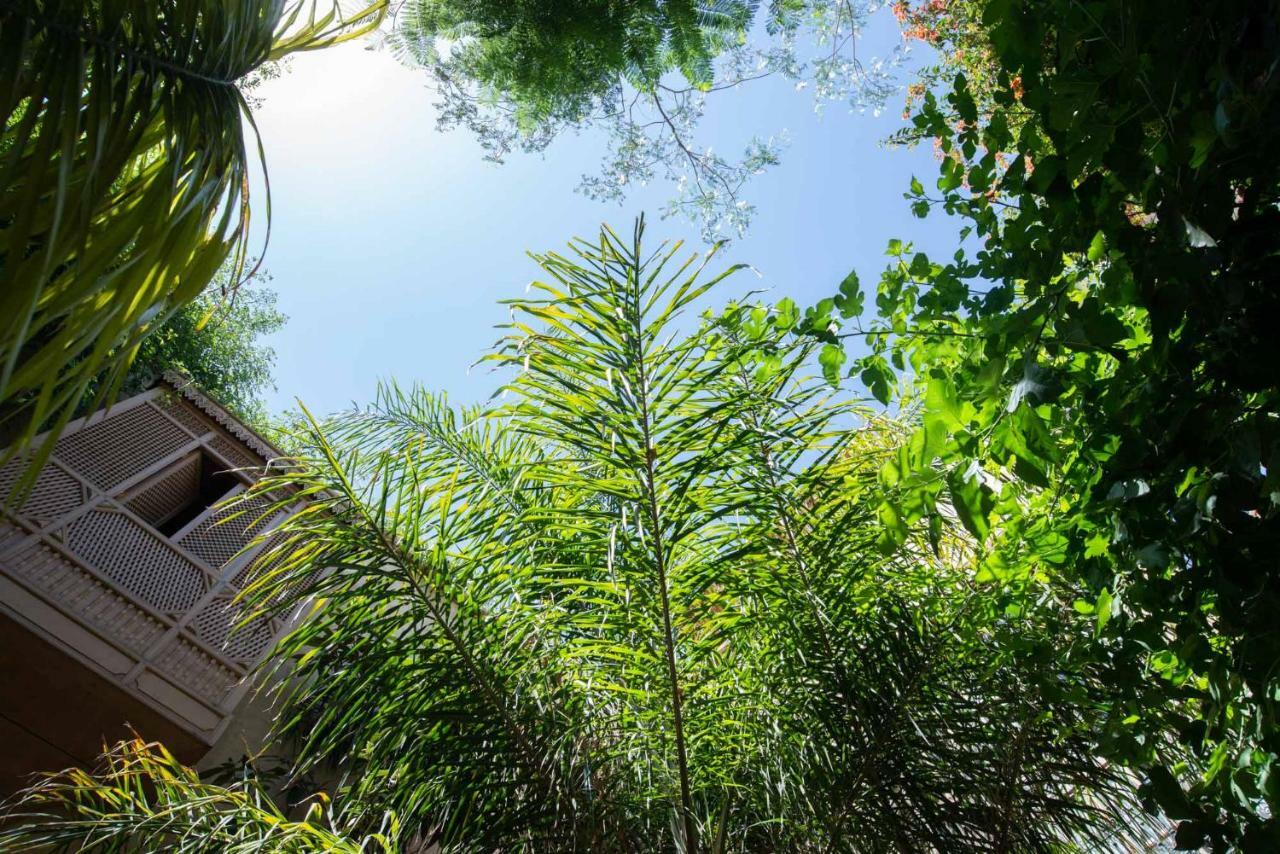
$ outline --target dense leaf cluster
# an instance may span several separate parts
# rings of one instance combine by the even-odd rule
[[[545,277],[520,301],[492,361],[514,372],[498,409],[454,409],[436,395],[385,387],[373,405],[304,428],[296,466],[255,488],[285,510],[311,502],[286,522],[248,596],[261,607],[289,611],[310,594],[319,606],[283,644],[291,666],[278,728],[298,741],[300,771],[337,767],[342,774],[330,823],[354,833],[391,832],[397,844],[430,841],[455,851],[1094,851],[1144,834],[1128,776],[1098,761],[1092,748],[1103,721],[1063,691],[1089,688],[1066,676],[1055,695],[1036,677],[1045,651],[1081,640],[1071,623],[1024,620],[974,586],[966,568],[972,542],[955,529],[906,538],[890,555],[877,548],[881,467],[906,450],[911,431],[834,398],[822,378],[810,377],[812,345],[789,334],[796,317],[757,306],[734,306],[689,333],[682,316],[718,278],[699,277],[707,258],[679,258],[677,246],[645,249],[638,230],[628,240],[608,230],[566,255],[537,256]],[[93,792],[45,786],[27,799],[66,806],[83,824],[47,818],[16,831],[15,840],[74,839],[76,828],[112,842],[152,840],[154,805],[129,801],[111,823],[95,813],[115,792],[110,776]],[[237,838],[259,832],[263,816],[227,809],[233,798],[191,801],[170,828],[176,848],[213,822],[205,813],[221,811]]]
[[[281,329],[287,319],[276,307],[276,293],[266,285],[270,275],[259,272],[232,288],[232,264],[226,264],[216,275],[209,289],[187,304],[143,338],[119,387],[119,394],[128,397],[148,389],[167,371],[178,371],[254,428],[270,433],[272,428],[262,395],[273,386],[274,349],[262,339]],[[0,447],[7,447],[22,436],[24,411],[29,407],[31,395],[23,395],[0,405]],[[107,389],[116,379],[108,369],[89,382],[75,415],[84,416],[98,408]]]
[[[260,272],[233,289],[227,281],[232,271],[227,265],[216,276],[212,287],[143,339],[120,391],[125,395],[141,392],[166,371],[180,371],[199,387],[246,422],[265,429],[269,418],[262,395],[273,386],[274,350],[263,340],[282,328],[287,319],[276,307],[276,293],[267,286],[270,277]],[[234,290],[234,296],[224,296],[224,283],[226,292]]]
[[[728,43],[744,38],[756,4],[737,0],[708,4],[687,0],[568,0],[551,4],[534,0],[416,0],[399,11],[396,23],[400,38],[426,58],[445,51],[454,70],[511,99],[522,112],[520,121],[529,128],[548,119],[585,114],[624,81],[649,90],[669,71],[679,71],[691,84],[707,86],[713,82],[712,61]]]
[[[345,17],[338,5],[304,0],[189,0],[16,0],[0,5],[0,403],[22,405],[9,427],[20,436],[15,453],[49,425],[56,431],[77,411],[90,387],[98,388],[100,404],[117,392],[142,339],[202,294],[228,257],[240,279],[246,257],[249,223],[249,156],[245,135],[246,101],[237,84],[264,65],[297,51],[315,49],[367,32],[379,23],[386,3],[377,0]],[[45,441],[35,452],[38,463],[54,443]]]
[[[1280,19],[1275,2],[1152,3],[1064,0],[990,0],[973,4],[985,27],[996,84],[984,87],[981,110],[963,75],[940,100],[928,94],[912,121],[922,135],[939,139],[942,155],[936,189],[914,180],[908,197],[920,217],[938,205],[967,220],[963,233],[981,245],[940,262],[894,240],[891,264],[878,284],[874,319],[857,321],[831,299],[814,308],[808,330],[829,342],[828,363],[841,369],[834,320],[866,339],[853,371],[883,401],[900,374],[924,400],[916,453],[885,469],[881,480],[899,493],[884,505],[887,548],[904,539],[909,523],[935,518],[945,498],[983,547],[976,577],[1009,591],[1043,588],[1095,626],[1091,644],[1062,650],[1048,673],[1087,673],[1107,690],[1106,756],[1144,771],[1148,800],[1178,822],[1178,843],[1272,851],[1280,839],[1280,639],[1275,616],[1280,609],[1280,336],[1280,260]]]

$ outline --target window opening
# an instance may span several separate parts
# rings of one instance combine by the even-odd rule
[[[241,484],[240,480],[221,463],[203,451],[198,451],[173,465],[136,489],[124,503],[165,537],[172,537]]]

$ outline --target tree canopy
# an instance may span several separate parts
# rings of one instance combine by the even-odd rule
[[[895,239],[868,318],[855,275],[804,319],[807,332],[825,341],[824,360],[833,378],[845,372],[844,340],[862,342],[850,370],[876,398],[889,403],[898,383],[923,409],[913,449],[882,470],[886,550],[904,542],[912,525],[936,518],[938,501],[947,499],[980,545],[975,578],[1012,595],[1042,589],[1094,626],[1092,642],[1059,650],[1045,671],[1050,683],[1064,673],[1090,672],[1109,690],[1104,754],[1144,773],[1144,796],[1179,823],[1179,845],[1268,851],[1279,844],[1280,640],[1273,617],[1280,606],[1280,420],[1277,264],[1280,217],[1280,85],[1277,5],[1269,2],[1165,3],[982,0],[921,7],[938,42],[978,36],[982,51],[943,60],[955,76],[942,93],[924,92],[912,120],[919,137],[938,139],[941,164],[936,182],[913,181],[907,196],[918,216],[940,208],[964,218],[962,234],[980,245],[936,260]]]
[[[511,372],[504,405],[456,410],[429,393],[386,386],[372,406],[298,426],[296,466],[262,487],[312,496],[320,510],[290,520],[274,567],[250,593],[259,608],[288,608],[309,590],[326,601],[281,647],[297,666],[279,732],[303,738],[302,769],[332,759],[346,768],[339,809],[315,826],[347,836],[428,837],[457,848],[1043,850],[1073,845],[1090,850],[1143,835],[1145,812],[1176,822],[1178,847],[1268,852],[1280,846],[1280,569],[1280,336],[1280,269],[1280,5],[1275,1],[903,0],[893,10],[910,35],[939,49],[937,61],[909,91],[911,124],[899,142],[936,141],[939,173],[903,189],[917,217],[944,211],[962,220],[955,253],[933,258],[899,237],[872,294],[853,272],[816,306],[734,304],[688,329],[679,320],[707,291],[691,265],[607,230],[567,255],[538,255],[545,281],[511,306],[514,319],[491,362]],[[867,9],[847,3],[516,3],[410,0],[397,23],[395,42],[441,83],[445,123],[470,125],[495,155],[544,144],[561,128],[606,120],[616,137],[613,159],[589,192],[616,199],[630,180],[679,162],[696,180],[684,208],[719,228],[743,225],[742,180],[777,157],[761,143],[736,164],[701,152],[688,140],[707,93],[764,74],[833,79],[879,98],[877,74],[842,56]],[[42,334],[105,348],[137,345],[146,303],[171,316],[178,306],[152,292],[105,328],[84,324],[88,296],[56,297],[68,257],[19,203],[0,210],[13,250],[0,257],[0,282],[40,267],[17,297]],[[162,756],[123,747],[100,778],[57,777],[27,800],[53,808],[12,838],[39,840],[103,828],[99,806],[118,797],[120,756],[137,757],[177,803],[237,816],[249,839],[281,820],[270,808],[242,808],[253,786],[209,793]],[[196,840],[207,823],[157,825],[145,796],[105,832],[130,840]],[[54,140],[26,108],[10,110],[0,164],[31,164]],[[55,364],[41,337],[6,340],[9,363]],[[794,40],[803,31],[834,48],[802,72]],[[131,232],[87,269],[109,285]],[[852,379],[881,409],[865,410],[831,388]],[[63,393],[58,371],[16,388]],[[51,64],[53,36],[23,45]],[[217,253],[197,240],[201,269]],[[778,51],[751,41],[761,26]]]
[[[417,48],[422,57],[448,61],[451,69],[509,97],[519,110],[518,121],[530,126],[553,118],[583,116],[624,81],[643,88],[653,88],[669,71],[677,71],[695,86],[710,86],[714,81],[711,62],[728,46],[746,37],[756,4],[732,0],[710,6],[690,0],[577,0],[551,5],[533,0],[422,0],[405,5],[395,19],[403,45]],[[448,38],[442,52],[437,42]]]
[[[287,319],[276,307],[277,295],[269,286],[270,274],[258,270],[243,281],[233,285],[234,266],[228,262],[218,271],[209,287],[143,338],[123,380],[119,384],[119,395],[130,396],[150,388],[165,371],[176,371],[195,381],[196,385],[257,430],[274,435],[275,427],[262,395],[274,386],[275,350],[263,339],[282,329]],[[0,448],[20,438],[32,396],[25,395],[0,406]],[[100,408],[114,377],[106,370],[88,384],[75,415],[84,416]]]
[[[490,0],[410,0],[397,8],[389,41],[401,56],[428,71],[436,85],[438,118],[441,128],[464,127],[473,132],[491,159],[500,161],[513,151],[541,151],[565,130],[602,129],[609,143],[598,172],[585,174],[578,190],[593,198],[621,203],[630,189],[663,178],[676,186],[665,211],[698,223],[708,241],[742,235],[755,212],[745,192],[749,179],[779,162],[786,129],[747,140],[739,156],[717,152],[698,139],[698,125],[713,94],[774,76],[811,89],[817,107],[836,102],[858,110],[879,110],[895,90],[891,71],[903,61],[910,46],[902,45],[880,58],[860,58],[856,41],[878,4],[861,0],[776,0],[768,4],[738,0],[709,3],[692,0],[577,0],[561,3]]]
[[[273,371],[276,354],[262,339],[281,329],[288,319],[276,308],[277,296],[269,287],[270,276],[260,271],[235,287],[233,297],[223,295],[231,290],[228,280],[233,271],[228,264],[219,273],[210,288],[142,340],[122,387],[122,395],[140,392],[165,371],[176,370],[188,376],[200,388],[252,426],[266,427],[268,416],[262,394],[274,386]],[[92,389],[88,400],[95,398]]]

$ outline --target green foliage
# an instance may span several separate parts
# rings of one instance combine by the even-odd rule
[[[282,328],[287,318],[276,309],[276,294],[266,285],[271,276],[257,271],[236,286],[231,280],[233,268],[229,263],[218,271],[209,289],[177,311],[167,322],[144,337],[118,391],[127,397],[146,390],[166,371],[179,371],[256,430],[270,432],[274,429],[262,398],[263,391],[273,386],[274,350],[260,340]],[[25,408],[31,403],[29,395],[0,407],[0,446],[8,446],[20,430]],[[87,415],[100,405],[103,387],[113,378],[105,371],[88,388],[76,416]]]
[[[900,47],[884,60],[861,62],[855,41],[878,6],[871,1],[779,0],[764,5],[755,0],[579,0],[551,3],[534,0],[410,0],[399,7],[389,41],[399,55],[430,73],[437,88],[437,117],[441,128],[465,127],[474,133],[491,160],[501,161],[513,150],[540,151],[565,130],[599,129],[610,142],[598,174],[585,174],[578,190],[595,199],[621,202],[631,189],[664,178],[677,187],[664,213],[682,215],[701,224],[707,241],[743,234],[755,210],[743,195],[749,179],[779,162],[786,134],[751,138],[738,157],[720,154],[696,137],[708,97],[772,76],[811,88],[817,105],[840,100],[859,110],[878,110],[895,89],[891,72],[906,56]]]
[[[917,71],[917,80],[907,86],[907,101],[902,118],[909,118],[913,108],[918,106],[928,92],[949,86],[958,73],[966,77],[968,94],[950,116],[953,121],[986,121],[996,113],[1016,131],[1028,114],[1015,103],[1022,98],[1024,89],[1020,76],[1003,74],[992,43],[990,29],[983,20],[987,0],[897,0],[892,5],[893,13],[901,25],[905,41],[921,40],[935,51],[932,63]],[[918,127],[908,127],[893,134],[889,141],[912,143],[928,138],[929,134]]]
[[[100,398],[111,399],[144,337],[199,296],[229,256],[237,279],[242,273],[249,218],[244,98],[235,84],[266,62],[347,39],[376,26],[385,4],[378,0],[346,19],[335,5],[324,13],[308,0],[193,0],[184,3],[165,0],[16,0],[0,7],[0,281],[0,404],[27,397],[21,446],[48,423],[59,430],[105,370],[110,380],[100,385]]]
[[[260,271],[232,289],[230,266],[222,268],[209,290],[177,312],[169,320],[142,340],[122,387],[122,394],[134,393],[148,387],[153,379],[168,370],[177,370],[193,380],[197,386],[248,423],[261,428],[269,417],[261,394],[273,385],[274,351],[260,339],[280,330],[288,319],[276,309],[276,293],[267,286],[270,276]]]
[[[536,255],[544,275],[527,298],[512,302],[512,321],[490,362],[513,373],[496,409],[455,409],[433,394],[384,386],[374,404],[301,429],[296,469],[265,480],[253,491],[283,508],[312,502],[284,523],[271,568],[253,582],[247,598],[261,608],[288,612],[309,594],[320,604],[283,644],[289,662],[279,734],[299,739],[301,771],[334,761],[346,775],[336,799],[345,830],[381,827],[395,814],[401,844],[415,834],[449,850],[738,851],[783,850],[1089,850],[1141,835],[1131,780],[1095,760],[1092,741],[1104,721],[1093,718],[1088,685],[1068,675],[1050,691],[1036,675],[1057,648],[1081,641],[1051,615],[1016,617],[1036,600],[980,595],[967,576],[968,539],[941,522],[926,538],[904,528],[886,549],[879,472],[918,457],[910,430],[835,399],[815,371],[814,347],[790,334],[798,312],[740,304],[691,325],[686,314],[722,276],[702,277],[710,257],[679,258],[680,246],[642,247],[640,227],[627,239],[608,231],[564,254]]]
[[[416,0],[405,7],[396,22],[404,44],[417,46],[424,60],[437,58],[436,40],[449,39],[450,65],[487,88],[508,95],[520,110],[517,122],[530,126],[558,117],[586,115],[623,80],[640,89],[652,89],[668,71],[679,71],[692,85],[705,87],[713,84],[712,61],[727,45],[745,39],[756,4],[735,0],[708,5],[686,0],[566,0],[553,5],[533,0]]]
[[[182,854],[217,851],[221,854],[256,854],[260,852],[367,854],[392,851],[393,826],[363,838],[343,837],[327,828],[335,822],[319,798],[310,805],[302,821],[290,821],[255,780],[247,777],[223,787],[202,782],[193,770],[183,766],[161,746],[136,740],[119,743],[102,757],[100,768],[94,775],[78,768],[51,775],[24,793],[23,812],[12,816],[23,824],[0,829],[0,844],[7,850],[134,852],[160,850]]]
[[[1280,85],[1277,5],[1273,2],[1161,3],[990,0],[970,5],[983,23],[996,82],[976,101],[967,78],[958,75],[943,99],[925,94],[913,126],[938,140],[943,155],[935,190],[915,181],[908,196],[919,216],[938,206],[967,220],[962,234],[981,243],[940,263],[897,241],[877,290],[875,316],[840,334],[865,338],[869,352],[851,363],[866,383],[888,362],[911,370],[913,394],[923,398],[921,454],[886,480],[897,492],[885,501],[885,516],[919,522],[941,479],[958,516],[981,545],[976,578],[1004,590],[1046,584],[1089,633],[1089,642],[1061,650],[1045,674],[1092,673],[1105,686],[1109,721],[1102,743],[1106,755],[1145,774],[1148,803],[1179,822],[1179,845],[1271,851],[1279,844],[1280,644],[1274,617],[1280,607],[1280,421],[1277,257],[1280,220]]]

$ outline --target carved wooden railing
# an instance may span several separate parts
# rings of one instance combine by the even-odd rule
[[[246,676],[284,628],[278,620],[258,618],[244,625],[236,594],[267,558],[260,543],[246,550],[256,537],[278,524],[282,515],[263,520],[253,509],[227,521],[229,511],[213,506],[167,537],[155,527],[190,497],[200,475],[201,455],[226,470],[239,469],[233,494],[245,488],[265,462],[261,441],[255,451],[227,427],[225,413],[202,398],[204,409],[170,383],[72,425],[60,437],[25,502],[0,514],[0,608],[206,743],[215,742],[246,689]],[[0,468],[0,498],[10,495],[22,472],[20,460]]]

